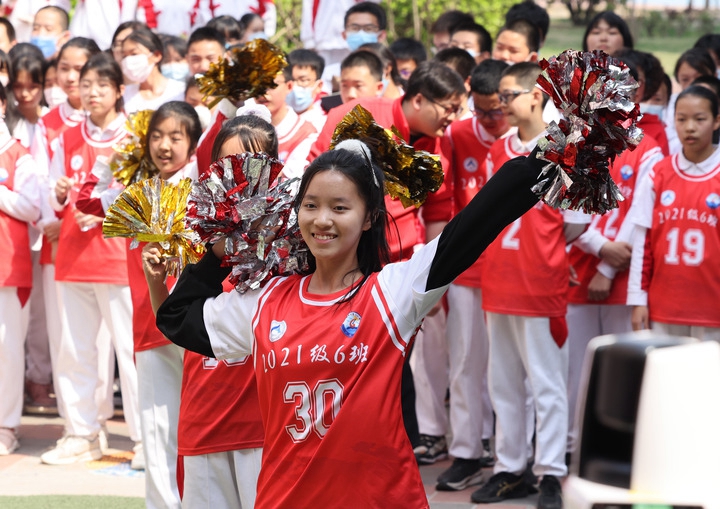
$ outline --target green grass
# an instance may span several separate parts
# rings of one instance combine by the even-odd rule
[[[48,496],[0,497],[0,506],[3,509],[145,509],[145,500],[141,498],[118,497],[108,496],[76,496],[50,495]]]
[[[636,43],[636,49],[652,53],[660,60],[666,73],[671,76],[677,59],[684,51],[692,47],[700,34],[691,33],[681,36],[652,37],[644,36],[635,37]],[[570,48],[578,50],[582,49],[582,37],[586,28],[573,26],[568,19],[552,19],[547,39],[541,53],[542,57],[549,57]]]

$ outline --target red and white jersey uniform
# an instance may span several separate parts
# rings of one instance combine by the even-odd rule
[[[40,212],[40,191],[38,169],[29,152],[10,136],[3,122],[0,132],[0,237],[4,242],[3,260],[0,264],[0,286],[7,287],[32,288],[32,267],[28,227],[28,223],[37,219]]]
[[[291,108],[287,108],[287,113],[285,117],[275,128],[277,132],[279,145],[278,152],[278,157],[284,164],[283,171],[283,175],[288,178],[301,178],[303,173],[308,155],[311,147],[317,138],[318,132],[312,124],[304,120]]]
[[[402,507],[425,508],[428,504],[409,440],[404,429],[400,401],[400,382],[405,356],[425,313],[438,302],[447,287],[426,291],[427,272],[437,247],[435,239],[406,262],[390,264],[370,276],[351,299],[343,301],[346,291],[325,295],[310,294],[307,288],[313,276],[272,279],[264,289],[244,294],[230,292],[209,300],[204,304],[204,319],[213,349],[218,358],[232,358],[253,352],[260,404],[266,435],[255,509],[304,506],[319,507]]]
[[[228,99],[222,99],[214,110],[210,124],[199,140],[196,155],[199,175],[201,175],[208,170],[209,166],[212,162],[212,149],[216,136],[220,131],[225,121],[236,116],[237,108]]]
[[[113,152],[113,146],[120,142],[127,134],[124,125],[126,119],[124,115],[120,115],[102,132],[88,120],[68,130],[61,135],[58,148],[54,155],[50,168],[51,178],[50,188],[54,189],[55,183],[61,175],[65,175],[76,181],[69,194],[65,204],[58,204],[54,199],[56,194],[52,193],[50,197],[56,210],[63,211],[63,219],[55,262],[57,281],[102,283],[128,285],[125,241],[119,238],[103,239],[101,224],[82,232],[74,218],[75,203],[82,185],[99,156],[110,157]]]
[[[41,145],[37,149],[33,146],[32,151],[39,165],[46,164],[49,166],[59,142],[59,137],[62,133],[71,128],[76,126],[85,120],[85,112],[81,110],[76,110],[68,103],[66,102],[59,105],[51,110],[39,120],[38,127],[40,131],[40,135],[34,139]]]
[[[540,202],[503,230],[498,237],[486,250],[482,287],[483,291],[483,309],[490,312],[520,316],[565,317],[569,276],[566,243],[563,230],[565,219],[561,212]],[[529,154],[542,134],[525,145],[521,144],[517,134],[495,142],[488,153],[487,163],[488,169],[498,168],[507,161],[516,157]]]
[[[453,193],[453,216],[465,207],[486,182],[489,177],[485,163],[489,149],[496,140],[494,136],[490,135],[475,117],[471,116],[467,119],[452,123],[446,130],[443,142],[449,144],[450,163],[447,178],[452,179]],[[484,254],[482,254],[475,263],[457,278],[454,283],[466,286],[480,287]],[[515,134],[517,129],[513,127],[502,138]]]
[[[263,447],[264,431],[260,410],[252,356],[246,356],[235,359],[217,360],[186,350],[184,357],[183,375],[179,424],[178,429],[178,454],[185,456],[190,456],[236,450]]]
[[[574,304],[598,304],[588,299],[588,285],[598,270],[608,277],[612,275],[613,282],[609,297],[601,304],[625,304],[627,300],[628,271],[617,272],[613,270],[608,274],[604,265],[600,265],[599,252],[605,242],[618,240],[627,241],[628,239],[618,235],[632,203],[637,186],[659,160],[663,158],[661,148],[651,136],[645,136],[638,147],[633,151],[626,150],[617,157],[609,171],[624,198],[617,207],[602,215],[593,215],[589,229],[580,238],[593,238],[587,242],[590,252],[579,248],[576,242],[569,251],[570,264],[576,272],[580,284],[569,288],[568,295],[568,302]],[[631,227],[622,229],[630,234]]]
[[[707,160],[697,164],[691,163],[681,153],[668,157],[657,164],[646,181],[650,185],[649,192],[638,193],[637,201],[643,200],[632,212],[632,219],[641,227],[650,228],[645,237],[641,288],[647,290],[650,319],[657,322],[708,327],[720,327],[720,234],[718,227],[720,200],[720,148]],[[638,272],[637,264],[632,265],[630,292],[637,280]]]

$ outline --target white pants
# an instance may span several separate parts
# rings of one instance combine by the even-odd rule
[[[184,456],[184,489],[182,504],[183,509],[209,508],[214,509],[250,509],[254,507],[257,485],[257,481],[261,465],[262,453],[262,448],[252,448],[195,456]]]
[[[652,322],[652,329],[656,331],[671,335],[694,337],[703,341],[713,341],[720,342],[720,328],[707,327],[684,325],[670,324],[659,322]]]
[[[449,449],[451,456],[467,459],[477,459],[483,455],[482,439],[493,437],[493,412],[487,385],[488,337],[482,307],[481,289],[451,284],[447,292],[448,310],[444,335],[441,327],[433,327],[426,318],[424,326],[426,330],[419,348],[416,342],[415,350],[417,357],[413,370],[416,383],[418,419],[421,433],[443,437],[449,431],[448,426],[452,429],[452,438]],[[445,403],[446,390],[449,386],[450,402],[449,423]],[[418,382],[422,384],[424,390],[417,389]]]
[[[0,287],[0,428],[17,428],[20,424],[23,406],[25,359],[24,346],[28,323],[29,313],[29,301],[22,307],[17,293],[18,287]]]
[[[44,289],[43,294],[51,363],[52,367],[53,382],[55,389],[59,415],[64,418],[56,367],[58,354],[60,347],[62,334],[61,321],[61,309],[62,303],[59,298],[57,286],[55,279],[55,266],[52,264],[42,265],[42,282]],[[100,411],[100,418],[101,424],[113,417],[114,412],[113,393],[114,371],[114,353],[112,348],[111,337],[106,325],[103,320],[97,339],[98,353],[98,371],[100,382],[96,390],[95,399]]]
[[[538,476],[548,475],[563,476],[567,474],[565,459],[568,419],[567,390],[568,350],[567,341],[561,349],[555,342],[550,332],[550,319],[543,317],[525,317],[487,312],[487,319],[490,344],[489,378],[490,394],[496,414],[496,456],[495,473],[507,471],[518,475],[525,470],[527,458],[527,405],[525,377],[532,392],[536,415],[536,443],[533,473]]]
[[[145,471],[146,477],[146,505],[147,509],[180,508],[181,504],[177,483],[177,438],[184,349],[173,344],[136,352],[136,359],[142,436],[146,465]]]
[[[582,367],[587,346],[591,339],[601,335],[626,333],[632,331],[631,320],[632,307],[625,305],[569,304],[567,314],[569,359],[568,380],[569,430],[567,448],[570,453],[575,451],[578,429],[575,418]]]
[[[102,408],[97,404],[97,389],[103,385],[101,376],[105,363],[99,365],[99,355],[107,345],[98,346],[98,340],[106,339],[99,335],[103,319],[107,325],[118,361],[123,399],[123,408],[131,439],[136,442],[141,440],[137,386],[137,374],[133,358],[132,309],[129,287],[124,285],[89,283],[58,282],[57,286],[61,307],[61,337],[56,369],[58,384],[67,435],[94,436],[99,432],[104,417]]]
[[[42,268],[39,263],[40,257],[40,251],[32,251],[33,286],[29,302],[30,318],[25,346],[26,354],[26,378],[34,383],[46,385],[52,383],[52,373],[47,321],[46,316]]]

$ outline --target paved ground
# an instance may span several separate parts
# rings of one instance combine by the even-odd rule
[[[16,496],[29,495],[111,495],[131,497],[144,497],[144,473],[130,470],[129,463],[133,444],[128,437],[127,427],[121,418],[108,422],[110,452],[102,460],[66,466],[47,466],[40,463],[39,456],[62,435],[62,420],[58,418],[24,416],[20,430],[21,448],[14,454],[7,457],[0,457],[0,495]],[[458,492],[436,492],[434,488],[436,476],[451,464],[449,460],[434,465],[420,467],[432,509],[467,509],[476,508],[509,509],[531,509],[535,507],[537,495],[508,504],[477,505],[470,502],[470,494],[477,486]],[[485,473],[486,480],[492,473],[488,468]]]

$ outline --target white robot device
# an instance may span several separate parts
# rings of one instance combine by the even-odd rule
[[[584,363],[581,389],[582,399],[578,404],[579,442],[563,492],[565,509],[720,509],[720,344],[646,332],[596,337],[589,344]]]

